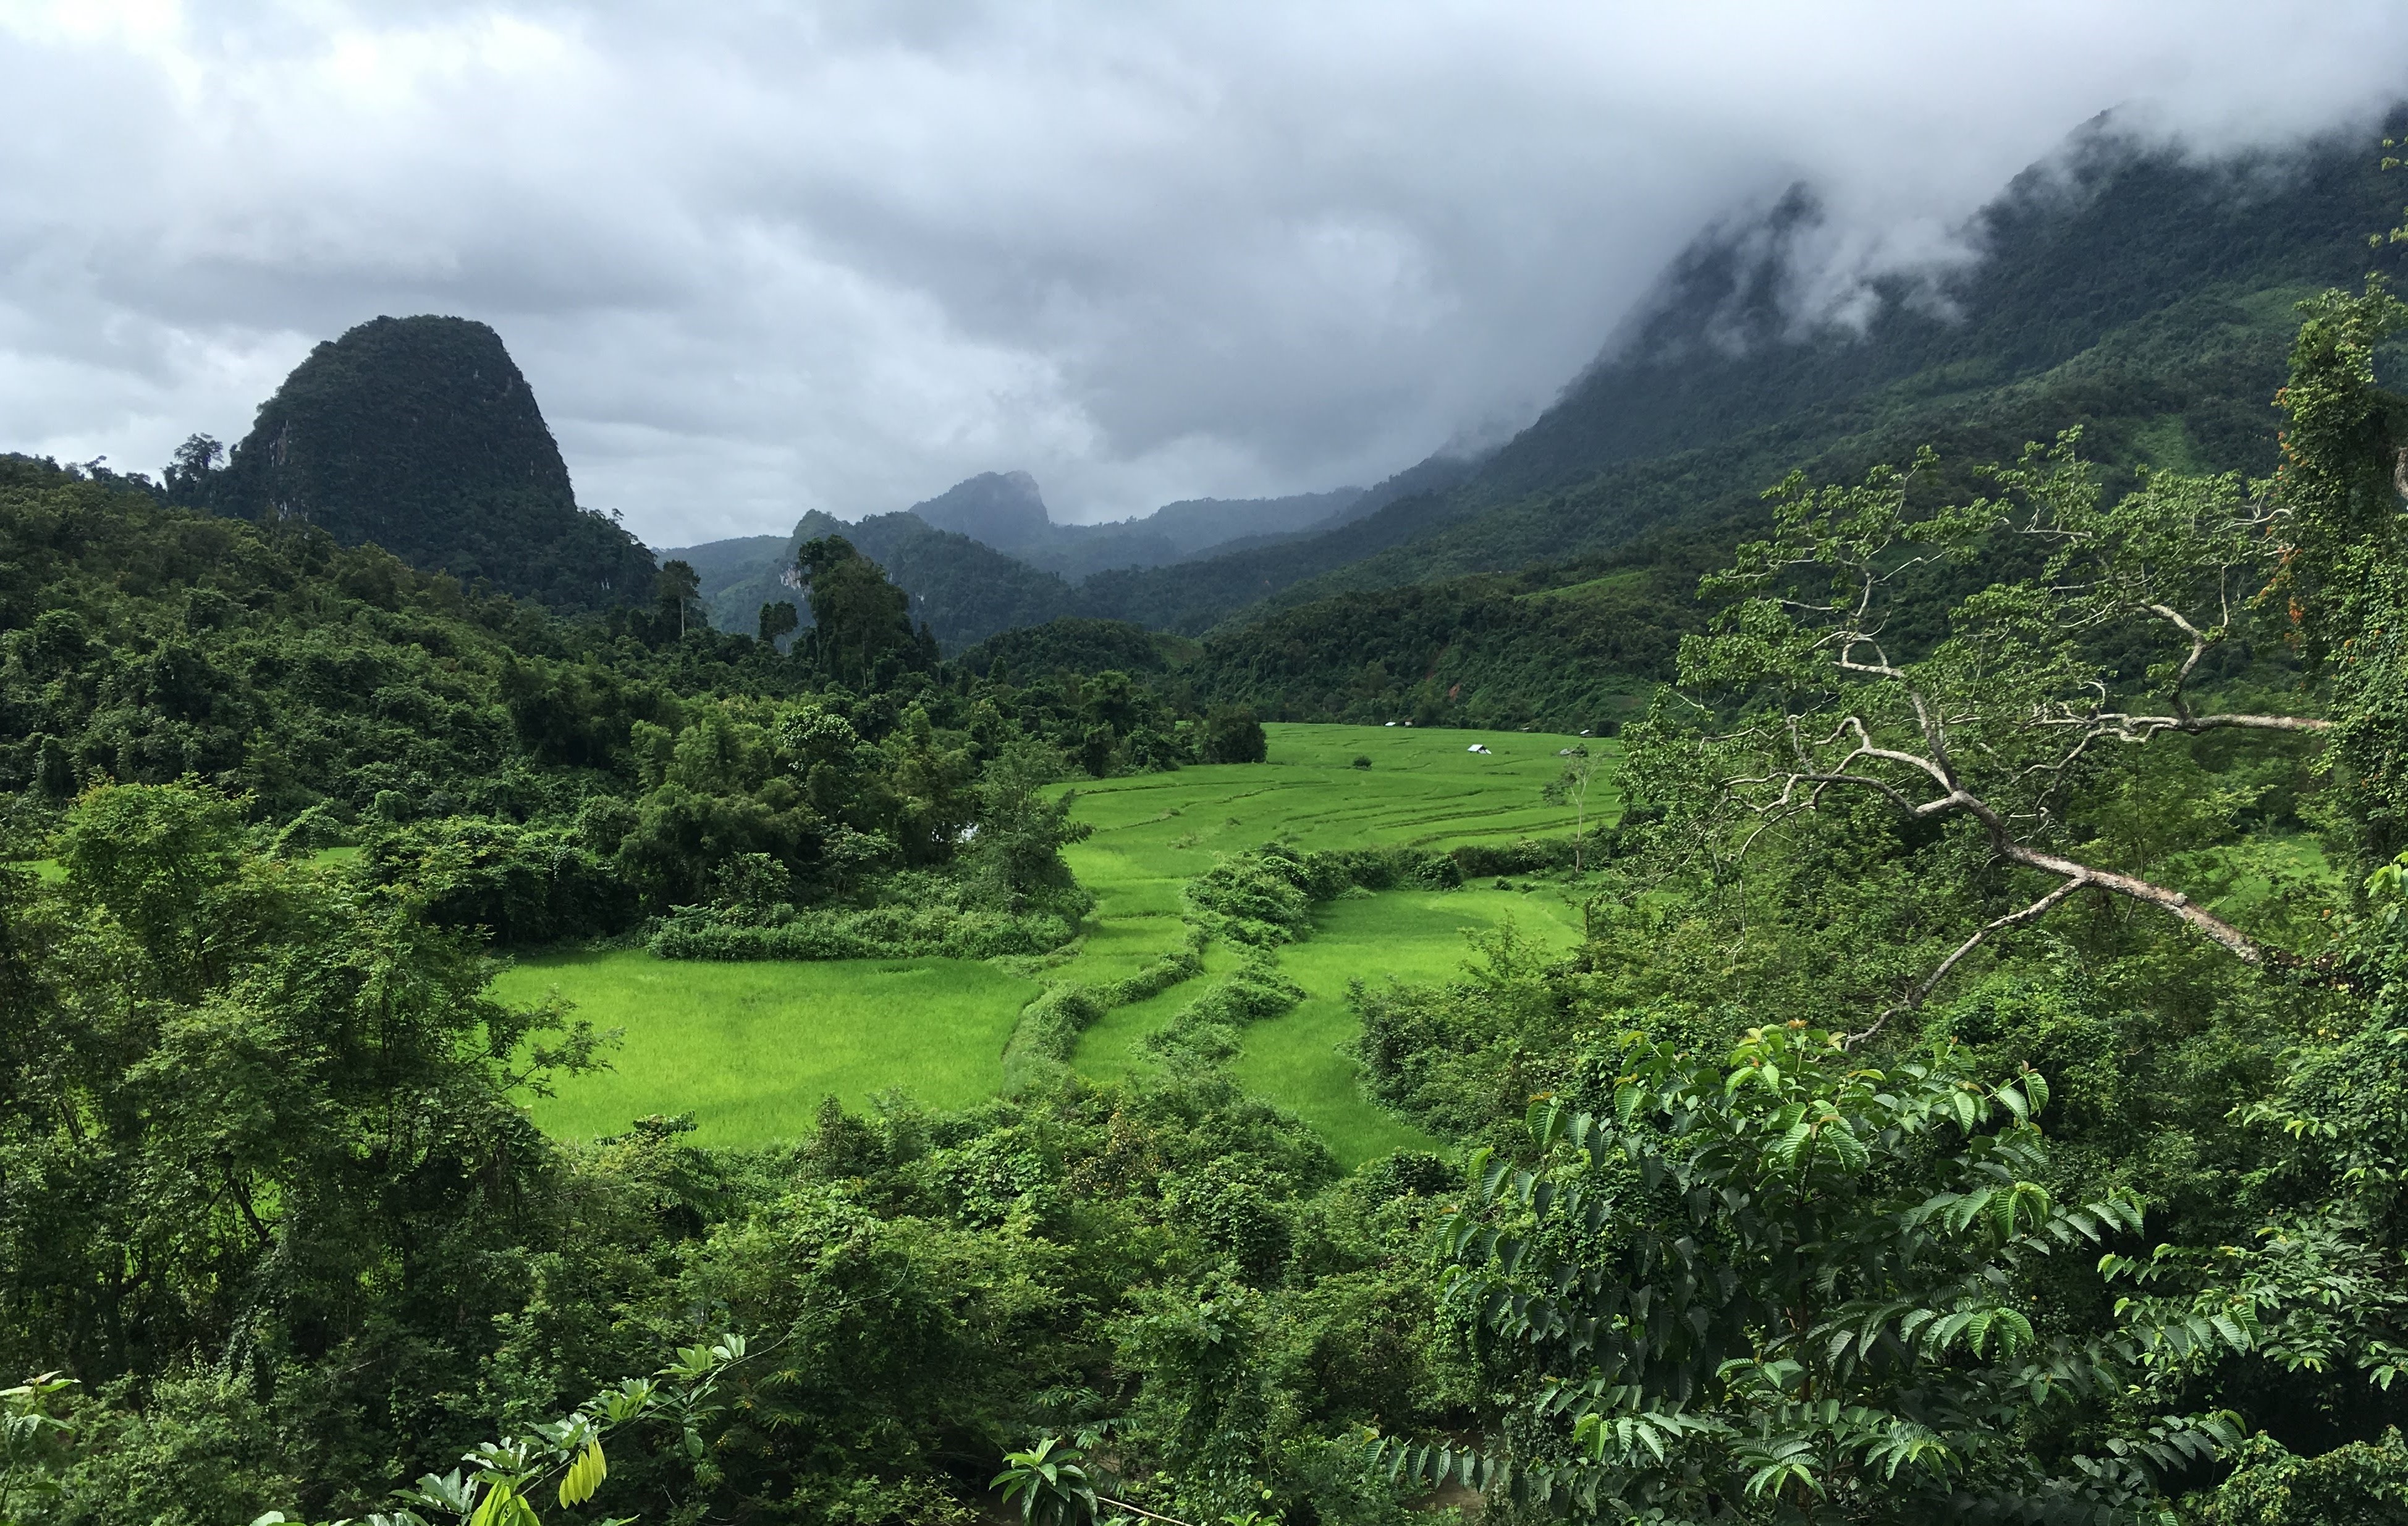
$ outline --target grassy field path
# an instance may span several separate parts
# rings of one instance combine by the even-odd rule
[[[598,1026],[625,1030],[611,1072],[577,1079],[532,1106],[540,1126],[566,1138],[617,1132],[640,1115],[694,1111],[699,1143],[745,1145],[797,1135],[826,1095],[856,1108],[876,1091],[897,1086],[935,1107],[960,1106],[994,1093],[1001,1079],[1000,1055],[1020,1009],[1042,986],[982,962],[939,959],[733,963],[656,960],[640,951],[525,958],[499,977],[494,994],[517,1001],[561,994]],[[1437,848],[1569,831],[1574,812],[1540,799],[1571,737],[1397,727],[1270,725],[1268,764],[1203,767],[1077,785],[1077,815],[1096,829],[1066,856],[1098,902],[1076,957],[1044,976],[1095,985],[1129,974],[1185,943],[1179,890],[1221,854],[1276,841],[1310,849],[1407,843]],[[1249,1028],[1234,1070],[1249,1087],[1312,1121],[1348,1164],[1432,1141],[1361,1097],[1348,1053],[1356,1022],[1345,1000],[1349,979],[1427,981],[1450,976],[1469,954],[1464,936],[1512,918],[1526,934],[1558,947],[1577,941],[1577,914],[1548,888],[1500,890],[1487,883],[1447,893],[1396,891],[1323,907],[1312,939],[1281,950],[1281,967],[1309,993],[1289,1015]],[[1083,1036],[1073,1063],[1085,1074],[1115,1078],[1149,1062],[1142,1042],[1201,988],[1192,982],[1111,1014]],[[1588,819],[1610,819],[1619,806],[1601,770]],[[1207,980],[1235,962],[1226,949],[1207,953]]]

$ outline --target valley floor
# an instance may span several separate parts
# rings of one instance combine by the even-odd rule
[[[1077,813],[1096,830],[1066,855],[1098,905],[1071,959],[1032,975],[992,962],[938,959],[716,963],[658,960],[639,950],[528,957],[499,977],[495,994],[521,1002],[557,993],[599,1026],[625,1031],[611,1072],[566,1082],[557,1097],[532,1101],[538,1122],[565,1138],[616,1133],[645,1114],[695,1112],[697,1144],[750,1145],[802,1133],[826,1095],[854,1108],[893,1087],[934,1107],[960,1107],[993,1093],[1001,1083],[1001,1053],[1021,1008],[1051,981],[1097,984],[1124,976],[1185,943],[1180,886],[1226,853],[1276,841],[1309,849],[1406,843],[1439,849],[1569,831],[1574,813],[1541,799],[1573,737],[1398,727],[1271,725],[1267,764],[1197,767],[1077,785]],[[1248,1028],[1233,1069],[1244,1085],[1313,1123],[1346,1164],[1435,1142],[1362,1097],[1349,1047],[1356,1031],[1348,982],[1445,980],[1471,952],[1465,939],[1512,922],[1524,935],[1559,948],[1577,942],[1580,913],[1550,884],[1480,882],[1454,891],[1396,890],[1320,907],[1312,939],[1280,950],[1280,968],[1309,993],[1292,1012]],[[1073,1064],[1096,1078],[1123,1077],[1151,1062],[1141,1042],[1203,988],[1195,980],[1110,1014],[1083,1036]],[[1234,966],[1236,956],[1218,945],[1208,951],[1206,981]],[[1616,810],[1602,775],[1589,819]]]

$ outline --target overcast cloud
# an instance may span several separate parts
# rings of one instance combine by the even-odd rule
[[[2325,0],[2317,6],[2041,0],[1997,6],[1235,3],[694,5],[179,5],[170,0],[0,1],[0,447],[153,471],[188,432],[231,439],[310,344],[378,313],[455,312],[493,323],[530,378],[588,506],[617,509],[653,545],[787,528],[806,508],[852,516],[903,507],[981,469],[1034,471],[1060,519],[1117,518],[1180,497],[1267,495],[1373,481],[1446,442],[1524,422],[1582,365],[1698,227],[1806,178],[1833,210],[1809,289],[1838,310],[1864,273],[1946,255],[1948,230],[2081,121],[2114,106],[2202,148],[2275,141],[2369,116],[2408,87],[2408,5]]]

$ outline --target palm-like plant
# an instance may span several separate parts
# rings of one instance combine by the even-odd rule
[[[1080,1526],[1096,1519],[1098,1501],[1079,1450],[1062,1444],[1057,1437],[1045,1437],[1032,1449],[1006,1453],[1004,1469],[994,1481],[1008,1504],[1017,1499],[1025,1521],[1030,1526]]]

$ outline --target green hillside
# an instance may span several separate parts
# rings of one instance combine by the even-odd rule
[[[1327,536],[1076,585],[910,514],[806,523],[795,570],[810,625],[712,629],[695,567],[604,572],[535,532],[576,511],[533,406],[489,331],[446,320],[369,325],[311,357],[225,470],[196,439],[165,482],[0,454],[0,1513],[11,1526],[725,1521],[801,1526],[1533,1526],[1543,1520],[1731,1526],[2391,1526],[2408,1517],[2408,303],[2356,275],[2372,231],[2408,252],[2402,187],[2376,203],[2357,146],[2237,166],[2132,151],[2095,130],[1984,214],[1986,258],[1922,292],[1894,282],[1856,338],[1795,324],[1777,252],[1816,216],[1803,197],[1705,240],[1559,407],[1498,454],[1432,468]],[[721,598],[764,574],[759,546],[698,553]]]
[[[1089,612],[1193,633],[1339,594],[1483,572],[1517,571],[1613,552],[1659,526],[1754,522],[1756,494],[1796,464],[1824,475],[1848,475],[1929,440],[1961,460],[1993,460],[2079,423],[2099,460],[2261,471],[2271,468],[2272,400],[2296,321],[2291,305],[2313,289],[2354,282],[2371,258],[2364,235],[2394,211],[2367,139],[2328,140],[2293,154],[2201,162],[2171,150],[2142,148],[2105,122],[2076,136],[2059,157],[2027,172],[1980,212],[1969,232],[1980,260],[1928,289],[1888,281],[1865,328],[1799,331],[1785,304],[1783,259],[1821,213],[1801,192],[1754,223],[1713,231],[1677,260],[1640,318],[1533,424],[1455,484],[1405,498],[1321,537],[1167,569],[1110,574],[1083,585]]]

